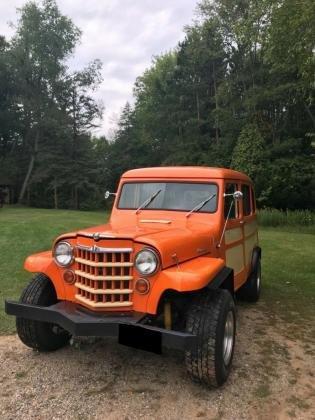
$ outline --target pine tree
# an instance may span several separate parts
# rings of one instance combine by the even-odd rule
[[[245,125],[239,136],[235,147],[233,151],[231,163],[231,168],[243,172],[253,179],[256,185],[257,194],[259,194],[261,190],[263,181],[265,168],[265,161],[264,140],[256,124],[248,123],[250,124]]]

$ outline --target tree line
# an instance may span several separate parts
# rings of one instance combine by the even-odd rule
[[[101,83],[101,62],[97,59],[81,70],[71,72],[66,63],[80,39],[81,32],[70,19],[62,14],[54,0],[45,0],[40,4],[28,2],[19,11],[19,17],[14,36],[8,41],[1,35],[0,40],[0,184],[9,184],[14,191],[14,201],[42,207],[60,207],[79,208],[83,205],[92,205],[97,189],[93,179],[97,177],[97,169],[94,164],[95,159],[93,145],[90,132],[102,114],[102,106],[94,100],[90,93]]]
[[[315,200],[314,136],[315,128],[314,88],[315,3],[311,0],[204,0],[197,4],[195,22],[185,28],[185,38],[171,51],[154,58],[151,67],[138,77],[134,86],[134,104],[127,103],[121,114],[116,132],[111,140],[91,136],[90,131],[103,110],[88,93],[100,83],[100,64],[97,60],[88,68],[70,75],[64,63],[78,41],[80,32],[70,20],[61,15],[55,2],[45,0],[40,7],[29,2],[22,10],[16,34],[10,42],[2,40],[0,50],[0,144],[1,170],[10,175],[19,198],[33,205],[80,208],[91,208],[102,204],[101,196],[105,187],[115,190],[120,174],[126,170],[137,167],[171,165],[199,165],[229,167],[246,172],[255,181],[259,206],[283,209],[314,208]]]

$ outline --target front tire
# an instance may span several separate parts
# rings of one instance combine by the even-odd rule
[[[54,351],[66,345],[70,338],[68,333],[56,325],[49,323],[16,317],[16,323],[17,333],[21,341],[27,346],[39,351]],[[23,291],[19,302],[35,305],[45,306],[49,306],[57,303],[56,293],[53,285],[49,278],[42,274],[37,274],[32,280],[28,286]]]
[[[211,291],[204,291],[196,297],[188,312],[187,317],[186,331],[198,336],[197,346],[194,350],[186,351],[185,356],[186,368],[192,379],[200,383],[213,387],[221,386],[227,379],[230,372],[233,358],[235,341],[236,321],[235,306],[233,298],[227,290],[220,289]]]

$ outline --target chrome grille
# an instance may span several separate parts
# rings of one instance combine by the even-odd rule
[[[77,289],[76,299],[77,301],[93,308],[121,308],[131,309],[132,303],[131,297],[132,291],[132,273],[131,248],[107,248],[95,246],[89,247],[81,246],[77,246],[76,267],[75,273],[76,277],[76,281],[75,285]]]

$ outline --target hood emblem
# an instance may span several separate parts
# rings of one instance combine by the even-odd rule
[[[93,238],[95,241],[99,241],[100,239],[100,234],[101,233],[97,232],[93,234]]]

